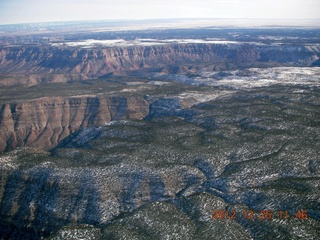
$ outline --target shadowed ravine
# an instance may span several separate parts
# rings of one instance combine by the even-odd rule
[[[77,131],[62,141],[50,152],[28,148],[17,149],[1,156],[1,200],[2,238],[40,239],[40,235],[60,240],[69,236],[84,236],[88,239],[119,239],[124,236],[128,239],[156,239],[160,236],[179,239],[210,239],[221,231],[227,231],[231,234],[224,239],[233,239],[236,235],[241,239],[266,239],[279,236],[284,239],[295,238],[295,229],[299,226],[299,235],[308,238],[319,233],[319,188],[320,182],[319,153],[319,121],[314,116],[319,114],[319,106],[306,100],[309,94],[286,94],[285,87],[277,86],[251,89],[248,95],[239,92],[204,103],[197,104],[187,110],[181,110],[181,105],[167,104],[172,100],[164,98],[151,102],[149,115],[143,120],[119,120],[109,125]],[[211,219],[214,210],[237,210],[236,219]],[[274,210],[274,217],[269,220],[259,220],[260,210]],[[253,210],[257,216],[253,219],[245,219],[242,215],[243,210]],[[302,209],[307,210],[309,219],[296,219],[296,212]],[[288,211],[291,219],[280,219],[275,213],[280,210]],[[319,101],[319,92],[315,87],[312,102]],[[305,109],[309,109],[310,115],[305,115]]]
[[[195,28],[118,29],[128,23],[90,22],[88,23],[9,25],[0,28],[0,239],[27,240],[47,239],[56,240],[75,239],[98,240],[195,240],[226,239],[231,240],[316,239],[320,238],[320,49],[320,31],[314,27],[286,27],[238,28],[230,26],[226,28],[210,26]]]

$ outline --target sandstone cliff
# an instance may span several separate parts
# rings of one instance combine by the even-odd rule
[[[259,240],[269,239],[271,232],[274,238],[286,239],[297,228],[301,237],[315,240],[319,235],[319,191],[314,190],[320,185],[319,148],[319,124],[314,117],[319,111],[317,106],[307,101],[307,96],[312,95],[319,100],[318,90],[306,93],[304,97],[293,94],[284,95],[280,88],[273,88],[268,96],[264,90],[244,92],[196,106],[207,110],[196,117],[192,123],[173,117],[150,120],[135,120],[117,121],[108,126],[80,130],[69,137],[50,153],[39,149],[19,148],[0,156],[0,239],[42,239],[47,236],[56,239],[210,239],[224,231],[232,234],[229,239],[251,239],[257,235]],[[236,210],[237,216],[233,219],[212,219],[215,210]],[[75,236],[88,228],[82,225],[89,224],[104,236],[87,237]],[[261,210],[272,208],[273,219],[260,219]],[[307,209],[309,219],[298,219],[295,215],[298,209]],[[241,213],[250,209],[254,212],[254,219],[245,218]],[[288,211],[289,219],[279,217],[278,210]],[[155,107],[164,106],[171,101],[160,100]],[[306,108],[311,114],[305,115]]]
[[[24,102],[2,104],[0,111],[0,151],[7,151],[18,146],[35,146],[45,148],[49,148],[53,147],[61,140],[80,128],[96,126],[100,126],[113,120],[126,119],[140,119],[146,116],[149,110],[148,102],[142,97],[109,97],[101,95],[99,96],[84,96],[64,98],[62,97],[42,98]]]
[[[171,65],[193,65],[206,63],[219,65],[220,64],[230,64],[234,67],[263,66],[267,63],[276,66],[310,66],[319,59],[320,47],[318,46],[272,45],[244,44],[206,44],[202,43],[196,44],[187,44],[171,44],[148,46],[142,46],[110,47],[87,49],[71,47],[46,46],[36,47],[3,47],[0,51],[0,71],[2,75],[8,76],[12,74],[26,76],[21,78],[15,82],[4,78],[0,79],[0,84],[5,85],[10,85],[18,83],[29,83],[33,84],[41,82],[59,82],[68,80],[68,76],[72,79],[82,79],[99,77],[112,72],[118,71],[160,67]],[[35,77],[39,75],[43,77]]]

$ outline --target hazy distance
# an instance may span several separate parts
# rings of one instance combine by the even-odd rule
[[[215,18],[272,19],[298,19],[320,19],[320,0],[219,0],[164,0],[160,1],[148,0],[89,0],[40,0],[2,0],[0,3],[0,24],[30,23],[37,22],[67,21],[90,20],[133,19],[154,19],[177,18]]]

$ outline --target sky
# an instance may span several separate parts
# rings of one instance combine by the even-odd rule
[[[267,19],[320,19],[320,0],[160,0],[63,0],[0,0],[0,24],[30,23],[37,22],[66,21],[91,20],[130,19],[152,19],[175,18],[226,18]]]

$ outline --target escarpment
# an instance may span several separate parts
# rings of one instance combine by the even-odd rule
[[[19,47],[15,46],[9,47],[2,47],[0,54],[0,72],[7,77],[11,74],[23,76],[18,80],[1,79],[0,84],[5,85],[21,84],[30,82],[33,84],[41,82],[66,82],[71,78],[77,80],[82,79],[99,77],[115,71],[134,70],[141,69],[162,67],[174,64],[177,65],[194,65],[207,63],[218,66],[222,64],[227,68],[229,64],[234,67],[249,67],[272,66],[312,66],[319,58],[320,46],[270,45],[237,43],[229,44],[186,43],[180,44],[162,44],[150,46],[143,46],[139,45],[131,46],[126,46],[82,48],[55,46],[51,46]]]
[[[149,28],[149,22],[146,30],[131,30],[127,23],[105,22],[98,24],[94,22],[38,24],[0,26],[0,239],[25,240],[90,239],[176,239],[257,239],[320,239],[320,140],[320,32],[318,28],[281,27],[245,28],[215,27],[181,29]],[[133,20],[134,28],[141,28],[140,23]]]
[[[320,112],[316,105],[300,101],[300,97],[291,94],[284,98],[280,88],[273,87],[267,97],[265,90],[259,89],[207,102],[195,107],[207,110],[195,117],[191,123],[180,117],[180,111],[175,112],[179,117],[169,115],[170,108],[165,107],[175,102],[163,99],[155,101],[150,111],[154,119],[116,121],[112,124],[94,128],[80,130],[65,139],[51,152],[30,148],[19,148],[0,156],[0,220],[1,238],[9,239],[68,239],[91,230],[101,233],[101,237],[78,237],[82,239],[111,239],[115,236],[125,236],[114,239],[157,239],[158,234],[170,235],[170,239],[176,239],[173,233],[185,234],[183,239],[211,239],[223,230],[248,240],[259,233],[259,239],[268,239],[270,233],[278,231],[281,239],[286,239],[287,234],[301,227],[301,237],[319,236],[319,191],[309,191],[320,185],[318,148],[319,121],[311,124],[312,116],[305,116],[304,108],[316,113]],[[213,214],[221,209],[231,209],[237,212],[235,219],[219,219]],[[274,218],[269,220],[259,218],[262,211],[271,205]],[[293,209],[289,219],[280,218],[276,209]],[[295,217],[297,209],[308,209],[308,220]],[[251,208],[255,215],[253,219],[245,219],[241,213]],[[293,102],[299,102],[304,105],[297,109]],[[152,237],[144,238],[146,228]],[[314,94],[318,101],[319,95],[315,89]],[[153,114],[159,110],[166,114]],[[291,224],[284,224],[285,220]]]
[[[148,102],[142,97],[135,96],[133,97],[116,97],[100,95],[100,96],[55,97],[46,97],[23,102],[11,103],[3,103],[0,110],[0,151],[7,151],[19,146],[34,146],[42,148],[49,149],[57,145],[57,143],[78,129],[83,128],[103,125],[113,120],[128,119],[140,119],[146,116],[149,110]]]

